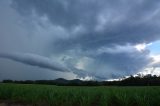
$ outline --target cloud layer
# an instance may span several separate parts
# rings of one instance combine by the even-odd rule
[[[8,25],[6,29],[12,25],[11,29],[17,33],[10,33],[4,34],[8,31],[1,31],[0,33],[3,40],[2,43],[5,47],[0,46],[1,51],[9,52],[32,53],[28,55],[24,54],[19,57],[17,55],[13,55],[3,54],[3,57],[9,58],[20,62],[45,68],[62,71],[67,71],[60,67],[64,65],[68,69],[72,70],[73,73],[83,76],[90,75],[94,77],[109,78],[115,78],[136,73],[143,70],[150,65],[154,60],[150,53],[150,51],[147,47],[149,43],[156,42],[154,41],[160,40],[160,26],[159,22],[160,16],[160,7],[159,9],[160,2],[155,0],[149,1],[144,0],[134,1],[124,0],[120,1],[104,0],[99,1],[97,0],[75,0],[77,1],[69,0],[66,1],[62,0],[53,0],[55,1],[47,0],[42,1],[36,0],[13,0],[9,2],[1,2],[6,4],[9,8],[3,7],[6,13],[11,13],[15,20],[8,15],[3,13],[2,16],[6,16],[6,19],[0,19],[0,21],[5,22],[5,25]],[[62,64],[60,65],[56,65],[47,59],[52,57],[58,63]],[[28,61],[26,57],[30,57],[32,61]],[[22,42],[15,42],[18,38]],[[36,55],[39,54],[44,57],[43,58]],[[9,41],[7,43],[3,41]],[[20,24],[16,23],[20,22]]]
[[[33,66],[36,66],[42,68],[46,68],[52,71],[68,72],[71,72],[75,74],[80,78],[86,77],[87,76],[91,76],[89,77],[94,76],[95,78],[99,78],[101,76],[92,75],[92,74],[76,68],[74,68],[74,66],[67,67],[62,64],[55,61],[53,61],[53,60],[43,56],[27,53],[24,54],[20,53],[0,53],[0,58],[8,59],[11,60],[25,64]]]
[[[45,57],[38,55],[26,53],[27,54],[14,53],[10,54],[12,53],[8,54],[10,53],[0,53],[0,57],[3,58],[9,59],[12,60],[26,64],[34,66],[43,67],[41,68],[46,68],[56,71],[66,72],[70,72],[70,70],[66,68],[66,67],[61,64],[57,63],[54,61],[46,57]]]

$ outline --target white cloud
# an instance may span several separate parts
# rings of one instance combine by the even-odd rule
[[[154,59],[153,60],[150,64],[150,66],[154,67],[157,68],[155,67],[160,67],[160,55],[152,55],[150,56]]]
[[[79,59],[78,60],[75,67],[78,69],[85,70],[86,70],[88,65],[92,64],[93,60],[93,59],[86,57],[82,57]]]
[[[139,72],[139,74],[144,75],[150,74],[155,75],[160,75],[160,55],[151,55],[149,56],[153,59],[152,60],[143,70]]]
[[[138,44],[134,46],[139,52],[140,50],[140,52],[145,50],[147,46],[147,44],[143,43],[142,44]]]
[[[130,53],[135,52],[137,48],[133,48],[135,47],[129,44],[126,45],[116,45],[111,48],[112,47],[102,47],[98,49],[98,52],[99,54],[104,53],[112,53],[110,54],[114,53],[112,54],[121,53]]]

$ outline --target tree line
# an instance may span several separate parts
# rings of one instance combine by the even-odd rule
[[[141,76],[135,76],[137,77],[131,76],[127,78],[122,79],[124,80],[112,81],[84,81],[77,79],[72,80],[68,80],[61,78],[53,80],[25,80],[21,81],[15,80],[3,80],[2,83],[8,83],[25,84],[45,84],[50,85],[67,86],[160,86],[160,76],[159,76],[148,74],[149,75]]]

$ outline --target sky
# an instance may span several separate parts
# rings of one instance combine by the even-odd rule
[[[160,5],[160,1],[154,0],[140,0],[136,1],[130,0],[121,0],[119,1],[107,0],[37,0],[0,0],[0,80],[6,79],[19,80],[25,80],[54,79],[58,78],[73,79],[77,78],[82,79],[89,79],[102,80],[118,78],[139,73],[144,74],[153,74],[160,75]]]

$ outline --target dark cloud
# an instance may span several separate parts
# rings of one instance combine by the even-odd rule
[[[30,54],[24,53],[26,54],[14,53],[0,53],[0,57],[3,58],[9,59],[12,60],[26,64],[34,66],[38,66],[38,67],[50,69],[56,71],[66,72],[70,72],[71,71],[64,66],[63,65],[56,62],[46,57],[40,56],[41,55]]]
[[[53,71],[67,72],[71,72],[75,74],[79,77],[82,78],[88,76],[94,76],[94,78],[99,79],[100,76],[93,75],[90,73],[86,71],[78,69],[72,66],[69,66],[67,67],[60,63],[53,61],[53,60],[43,56],[27,53],[24,54],[20,53],[0,53],[0,58],[3,58],[19,62],[25,64],[31,65],[32,66],[36,66],[42,68],[46,68]]]
[[[21,0],[13,0],[13,5],[19,12],[24,14],[28,13],[27,15],[33,12],[34,10],[39,16],[43,16],[46,15],[53,24],[54,25],[63,26],[61,27],[67,28],[67,29],[71,27],[73,28],[76,26],[81,25],[85,28],[87,29],[86,33],[79,36],[75,38],[76,37],[71,37],[71,39],[63,40],[63,44],[67,42],[67,46],[72,45],[80,44],[84,44],[85,45],[81,47],[85,47],[90,45],[90,44],[94,46],[103,45],[110,43],[120,43],[120,44],[128,42],[131,43],[135,43],[150,42],[159,39],[159,25],[157,25],[157,21],[159,16],[159,5],[160,3],[156,1],[138,1],[140,2],[135,1],[129,2],[131,1],[124,1],[114,2],[110,0],[103,0],[100,2],[96,0],[91,1],[91,0],[84,1],[82,0],[73,1],[71,0],[66,1],[60,0],[56,0],[52,1],[48,0],[45,0],[42,2],[35,0],[31,1],[25,0],[19,1]],[[103,24],[105,24],[100,27],[103,27],[102,30],[98,31],[96,29],[97,26]],[[68,43],[68,42],[72,42],[73,43]]]
[[[124,0],[120,1],[106,0],[97,1],[99,0],[45,0],[41,1],[37,0],[12,0],[11,6],[24,18],[29,21],[23,23],[31,22],[30,27],[35,26],[36,28],[26,28],[26,32],[31,30],[35,33],[30,33],[31,40],[34,42],[23,48],[25,52],[29,52],[33,50],[35,54],[41,54],[46,57],[52,56],[61,61],[68,68],[72,70],[72,72],[82,77],[88,75],[101,79],[102,78],[110,78],[133,74],[141,70],[153,61],[149,54],[151,53],[148,49],[144,48],[144,50],[139,50],[134,46],[138,44],[143,44],[147,45],[148,43],[153,42],[160,39],[160,29],[159,21],[160,15],[160,7],[159,9],[160,2],[155,0],[150,1],[142,0],[136,1]],[[27,58],[22,57],[17,60],[11,56],[5,57],[28,64],[32,65],[36,65],[45,68],[54,69],[55,65],[53,66],[47,59],[47,65],[45,60],[41,59],[40,65],[39,62],[39,57],[32,61],[26,61]],[[30,40],[26,40],[26,37],[24,37],[25,41],[30,43]],[[19,52],[23,52],[20,46]],[[56,69],[62,71],[60,67],[56,68]],[[52,33],[45,33],[50,31]],[[39,30],[35,29],[39,28]]]
[[[107,70],[112,72],[109,72],[109,73],[117,75],[120,75],[121,77],[125,75],[129,75],[134,74],[143,69],[148,64],[152,61],[152,58],[148,57],[146,54],[137,52],[134,52],[130,53],[120,53],[116,54],[104,53],[95,57],[95,58],[97,61],[101,61],[101,63],[105,63],[112,67],[114,67],[114,70]]]
[[[57,25],[61,25],[67,27],[73,27],[82,23],[87,25],[94,21],[93,20],[94,17],[90,18],[91,16],[95,16],[101,5],[98,5],[102,3],[101,2],[95,1],[79,1],[81,0],[75,1],[71,0],[67,1],[59,0],[49,1],[51,0],[45,0],[42,2],[40,2],[37,0],[30,1],[26,0],[21,1],[17,0],[18,1],[14,0],[13,2],[13,6],[19,10],[20,12],[21,13],[25,15],[30,15],[30,13],[34,11],[40,16],[46,15],[50,20],[53,24]],[[96,10],[92,11],[93,7]]]

